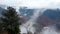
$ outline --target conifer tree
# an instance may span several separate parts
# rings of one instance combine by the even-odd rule
[[[20,30],[19,32],[19,18],[17,13],[15,9],[11,7],[8,7],[6,11],[2,14],[4,17],[3,19],[2,17],[2,21],[6,23],[3,24],[6,26],[4,26],[6,30],[7,30],[12,34],[19,34]]]

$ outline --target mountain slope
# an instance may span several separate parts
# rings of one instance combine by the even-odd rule
[[[48,9],[42,14],[45,16],[49,17],[51,19],[55,20],[56,19],[60,19],[60,9]]]
[[[34,11],[34,9],[28,9],[25,7],[21,7],[19,10],[21,14],[21,15],[28,16],[32,16]]]
[[[5,9],[0,7],[0,17],[1,17],[3,12],[5,12]]]

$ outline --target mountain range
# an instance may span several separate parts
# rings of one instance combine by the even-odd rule
[[[40,31],[41,25],[44,26],[44,25],[47,25],[48,26],[50,23],[47,19],[55,20],[58,19],[58,21],[60,21],[60,9],[47,9],[44,11],[42,16],[40,16],[37,18],[36,24],[34,25],[37,28],[37,32],[39,30]],[[21,17],[21,21],[23,25],[25,23],[30,19],[30,16],[32,16],[34,12],[35,9],[28,9],[27,7],[22,7],[19,9],[19,12],[20,12],[21,16],[20,17]],[[5,10],[4,8],[2,8],[4,6],[0,5],[0,18],[2,15],[1,15]],[[41,24],[40,19],[41,19],[41,17],[43,17],[43,19],[42,20],[44,20],[45,19],[44,23]],[[56,26],[59,27],[58,29],[60,28],[60,25]],[[48,22],[48,23],[45,23],[45,22]],[[58,23],[55,23],[58,24]],[[2,6],[2,7],[1,6]],[[21,16],[22,16],[22,17]],[[49,23],[49,24],[48,24]]]

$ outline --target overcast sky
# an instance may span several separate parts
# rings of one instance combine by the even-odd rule
[[[60,7],[60,0],[0,0],[0,4],[11,6],[19,7],[20,6],[26,6],[30,8],[38,8],[47,7],[49,8],[54,7],[52,8]]]

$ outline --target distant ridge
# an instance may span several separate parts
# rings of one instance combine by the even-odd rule
[[[5,5],[0,4],[0,7],[5,9],[7,6]]]

